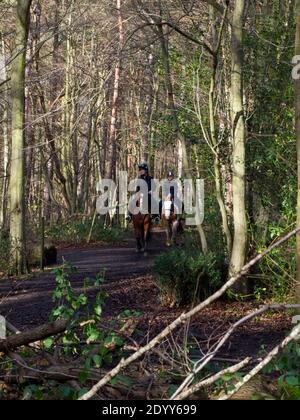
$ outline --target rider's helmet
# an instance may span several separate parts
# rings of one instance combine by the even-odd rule
[[[148,166],[147,163],[142,163],[138,165],[138,169],[140,170],[144,170],[148,172],[149,168],[148,170]]]
[[[174,178],[174,172],[170,170],[167,172],[167,178]]]

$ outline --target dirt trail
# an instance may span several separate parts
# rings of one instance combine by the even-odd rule
[[[147,256],[135,253],[135,241],[130,239],[122,245],[100,247],[63,249],[59,251],[58,259],[60,264],[65,261],[77,268],[77,272],[71,275],[72,284],[75,289],[80,289],[86,277],[94,277],[100,272],[106,269],[105,282],[107,284],[123,279],[134,283],[133,279],[150,274],[156,256],[165,249],[163,242],[162,232],[158,232],[153,235],[150,248]],[[0,313],[5,316],[14,324],[21,329],[47,321],[49,313],[52,307],[51,295],[55,287],[55,276],[50,272],[34,274],[31,279],[23,280],[4,280],[0,281]],[[124,305],[126,301],[126,297],[124,295]]]

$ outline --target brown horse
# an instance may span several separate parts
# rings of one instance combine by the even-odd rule
[[[172,201],[168,199],[164,202],[162,210],[162,218],[166,233],[167,237],[166,245],[169,247],[175,245],[176,243],[176,236],[179,230],[182,229],[182,225],[180,220],[176,212],[176,207]]]
[[[152,219],[150,213],[144,214],[140,212],[132,216],[133,223],[136,240],[136,252],[143,252],[145,257],[147,256],[148,246],[150,237],[150,233],[152,224]],[[142,207],[142,196],[138,203],[138,207]]]

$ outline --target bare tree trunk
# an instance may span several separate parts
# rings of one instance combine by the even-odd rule
[[[230,266],[230,274],[231,276],[240,271],[244,264],[246,257],[247,233],[247,228],[245,198],[245,144],[246,138],[245,122],[243,104],[243,28],[244,22],[245,0],[235,0],[232,22],[232,34],[231,49],[232,59],[231,82],[231,112],[232,130],[233,152],[232,160],[233,172],[232,185],[233,183],[233,212],[234,232],[233,245]],[[239,293],[248,293],[247,280],[239,283],[235,291]]]
[[[91,154],[91,148],[92,140],[95,135],[95,124],[93,115],[93,111],[94,103],[90,107],[88,127],[83,154],[82,180],[80,187],[80,192],[78,200],[78,204],[79,210],[84,212],[87,211],[88,198],[90,185],[91,164],[90,160]]]
[[[183,178],[183,147],[182,142],[178,142],[177,160],[177,166],[178,178],[181,179]]]
[[[218,56],[222,33],[222,27],[220,30],[220,39],[218,39],[215,24],[215,18],[214,9],[211,5],[210,10],[212,25],[212,35],[215,54],[212,58],[212,71],[209,96],[209,109],[210,131],[211,143],[213,147],[214,155],[214,172],[216,191],[216,196],[219,207],[222,220],[222,224],[223,232],[225,236],[227,245],[227,254],[230,259],[232,248],[232,237],[228,221],[228,215],[226,209],[225,201],[223,193],[223,189],[220,154],[218,138],[216,129],[215,116],[216,83],[218,63]],[[224,21],[223,20],[222,26],[223,28]],[[225,20],[226,15],[224,17]]]
[[[42,161],[44,170],[44,216],[46,222],[50,222],[54,220],[53,195],[53,186],[54,168],[54,164],[53,159],[49,159],[49,161],[44,163],[42,157]],[[58,62],[59,34],[59,0],[55,0],[54,22],[53,29],[53,53],[52,57],[53,73],[52,79],[53,78],[52,84],[53,88],[50,94],[51,104],[55,103],[59,89],[59,79],[57,74]],[[54,111],[51,117],[51,132],[52,142],[55,149],[54,140],[55,136],[59,136],[58,127],[57,115]]]
[[[75,47],[74,43],[75,37],[73,30],[74,10],[76,2],[72,0],[70,4],[70,7],[68,19],[68,27],[66,53],[66,67],[65,90],[64,105],[65,103],[64,122],[64,138],[62,139],[63,153],[62,171],[66,182],[65,186],[69,200],[71,214],[75,214],[77,207],[78,168],[78,153],[77,130],[75,129],[77,117],[77,106],[75,98],[76,89],[75,58]]]
[[[106,178],[113,179],[115,178],[115,172],[116,150],[117,147],[116,142],[116,129],[118,109],[119,101],[121,70],[122,62],[121,58],[122,50],[124,43],[124,36],[123,21],[121,7],[122,5],[121,0],[116,0],[116,7],[118,15],[119,44],[118,57],[115,69],[114,82],[112,103],[111,112],[110,128],[109,129],[107,147],[107,155],[106,159],[107,163],[106,168]]]
[[[12,115],[12,152],[11,173],[10,194],[11,203],[10,228],[10,237],[12,249],[12,263],[13,271],[17,274],[21,274],[25,271],[26,267],[25,255],[24,220],[25,213],[24,208],[24,181],[25,177],[24,164],[24,143],[25,111],[25,70],[26,50],[29,27],[31,0],[18,0],[16,7],[16,28],[14,54],[14,59],[12,63],[11,73]]]
[[[300,227],[300,79],[295,80],[295,102],[296,124],[296,130],[297,152],[298,176],[298,189],[297,212],[297,226]],[[296,0],[296,29],[295,50],[295,54],[300,57],[300,0]],[[300,233],[297,236],[297,247],[296,251],[297,257],[297,266],[296,289],[296,297],[298,302],[300,302]]]
[[[5,91],[3,97],[3,101],[2,110],[3,108],[2,117],[3,121],[2,125],[3,143],[3,147],[2,151],[3,155],[3,172],[2,187],[1,196],[0,219],[0,227],[4,230],[8,229],[7,222],[8,222],[7,217],[7,199],[9,179],[9,142],[8,121],[9,117],[8,106],[8,98],[7,87],[4,87]],[[1,71],[0,78],[0,82],[6,80],[7,78],[6,61],[6,57],[4,40],[1,36],[0,57],[0,65]]]
[[[145,107],[143,121],[143,132],[141,154],[141,161],[148,162],[149,158],[150,142],[151,129],[152,111],[154,99],[154,91],[153,86],[154,82],[154,78],[153,74],[155,69],[154,66],[154,55],[150,52],[148,60],[146,71],[147,77],[147,84],[148,84],[146,96]]]
[[[177,165],[183,169],[184,175],[193,180],[193,177],[190,169],[190,165],[188,160],[186,142],[184,136],[182,135],[178,121],[176,108],[175,104],[174,97],[173,85],[171,75],[171,71],[169,59],[169,54],[167,42],[162,25],[157,25],[161,45],[162,55],[162,59],[164,67],[165,73],[166,87],[168,94],[169,109],[171,113],[173,126],[174,131],[177,136],[178,140],[178,144],[177,145],[179,154],[178,155],[178,159],[179,165]],[[206,254],[208,251],[208,247],[205,233],[202,225],[197,225],[198,230],[202,247],[202,251]]]
[[[87,135],[84,136],[83,150],[81,170],[81,176],[80,191],[78,199],[78,206],[79,210],[85,213],[89,213],[89,193],[91,185],[91,177],[93,173],[93,163],[91,158],[92,144],[96,134],[96,127],[97,113],[95,113],[95,109],[99,98],[96,97],[96,99],[93,99],[89,105],[88,112],[89,117],[87,125]],[[97,88],[98,80],[96,76],[99,72],[97,64],[93,61],[97,53],[96,46],[95,30],[93,29],[90,42],[91,42],[90,47],[90,58],[89,62],[92,73],[94,75],[94,79],[91,83],[91,89],[96,90]]]

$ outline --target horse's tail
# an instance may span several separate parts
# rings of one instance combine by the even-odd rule
[[[147,235],[147,239],[146,237],[147,241],[150,241],[152,238],[152,233],[151,229],[148,229]]]
[[[145,219],[144,218],[143,229],[143,235],[145,240],[148,241],[151,239],[151,220],[148,215],[147,215]],[[146,219],[147,217],[148,221],[146,223]]]
[[[177,231],[178,234],[183,234],[184,232],[183,221],[184,220],[180,219],[179,220]]]

